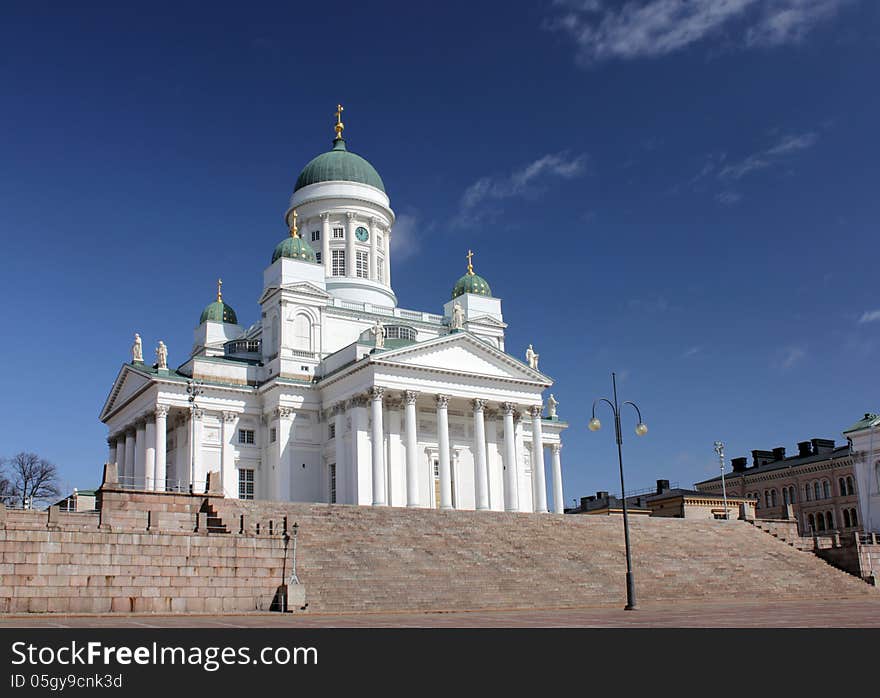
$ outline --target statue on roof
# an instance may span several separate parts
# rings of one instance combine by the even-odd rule
[[[450,327],[454,330],[459,330],[463,329],[464,321],[464,313],[461,304],[456,300],[454,303],[452,311],[451,323]]]
[[[538,370],[538,366],[539,354],[534,351],[532,344],[529,344],[526,353],[526,359],[529,366],[534,370]]]
[[[548,410],[548,417],[552,419],[557,417],[557,405],[559,404],[552,393],[551,393],[547,402]]]
[[[159,340],[158,346],[156,350],[157,364],[157,369],[167,369],[167,359],[168,353],[167,348],[163,341]]]
[[[134,342],[131,348],[132,358],[132,363],[143,363],[142,342],[139,334],[135,332],[134,338]]]
[[[382,323],[377,318],[375,325],[370,328],[370,332],[373,336],[376,348],[380,349],[384,348],[384,341],[386,332]]]

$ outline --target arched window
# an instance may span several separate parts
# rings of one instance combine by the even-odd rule
[[[309,317],[302,313],[295,314],[293,322],[293,338],[292,345],[294,349],[302,351],[312,351],[312,326]]]
[[[792,504],[796,503],[797,499],[796,498],[796,489],[793,485],[789,487],[790,495],[790,501]]]
[[[847,476],[846,480],[847,492],[848,495],[854,495],[854,482],[852,476]]]
[[[812,532],[816,530],[816,524],[814,516],[815,515],[811,513],[809,516],[809,526],[810,532]]]
[[[790,496],[788,488],[783,488],[783,505],[787,505],[790,504]]]
[[[777,504],[777,493],[775,489],[774,489],[770,491],[771,499],[771,506],[776,508]]]
[[[815,482],[813,485],[814,496],[817,501],[821,499],[820,486],[818,482]]]
[[[834,519],[832,514],[830,511],[825,513],[826,525],[827,530],[834,530]]]
[[[843,477],[839,478],[839,492],[840,496],[846,496],[847,492],[846,483]]]
[[[823,490],[823,498],[827,499],[831,497],[830,486],[830,481],[824,480],[822,484]]]
[[[857,527],[859,525],[858,521],[857,510],[854,508],[850,510],[850,517],[851,523],[853,527]]]
[[[823,532],[821,531],[825,531],[825,521],[823,516],[821,512],[819,512],[818,514],[817,512],[817,517],[818,531]]]
[[[770,503],[770,492],[767,490],[764,491],[765,506],[769,508],[771,506]]]
[[[805,501],[812,501],[812,496],[810,484],[806,484],[804,490],[805,488]]]
[[[845,509],[843,511],[843,524],[844,528],[850,528],[851,524],[850,521],[850,517],[849,510]]]

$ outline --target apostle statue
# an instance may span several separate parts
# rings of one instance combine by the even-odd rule
[[[555,399],[553,394],[551,393],[547,402],[548,410],[548,417],[552,419],[557,417],[557,409],[558,401]]]
[[[459,330],[463,329],[464,321],[464,315],[462,305],[457,301],[455,301],[452,311],[451,325],[451,329],[455,330]]]
[[[158,346],[156,350],[157,364],[157,369],[167,369],[167,359],[168,353],[167,348],[163,341],[160,340]]]
[[[132,358],[132,363],[143,363],[142,341],[138,333],[135,333],[134,338],[134,342],[131,348]]]
[[[529,344],[528,348],[526,352],[526,359],[529,366],[533,369],[537,370],[538,366],[539,354],[534,351],[532,344]]]
[[[384,327],[378,319],[374,326],[370,328],[370,331],[373,336],[376,348],[379,349],[384,348],[384,340],[386,332]]]

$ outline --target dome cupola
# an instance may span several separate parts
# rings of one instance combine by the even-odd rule
[[[236,313],[231,306],[223,302],[222,297],[222,280],[218,278],[217,300],[206,306],[201,315],[199,324],[209,321],[226,323],[231,324],[238,324]]]
[[[456,283],[451,294],[453,299],[467,293],[492,297],[491,289],[488,283],[485,279],[474,272],[472,263],[473,253],[470,249],[467,256],[468,260],[468,268],[466,274],[461,277]]]
[[[296,260],[317,263],[316,255],[312,247],[299,236],[297,225],[297,214],[295,209],[292,214],[292,224],[290,230],[290,235],[277,245],[273,252],[272,259],[272,263],[283,257]]]

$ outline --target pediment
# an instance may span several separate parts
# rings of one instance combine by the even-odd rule
[[[406,347],[373,355],[372,360],[376,363],[433,370],[449,373],[480,376],[548,385],[553,384],[551,379],[516,359],[465,332],[460,332]]]
[[[127,363],[122,368],[116,378],[100,415],[101,421],[118,406],[122,405],[139,392],[150,383],[150,378],[146,375],[139,372]]]
[[[267,297],[279,290],[296,293],[305,296],[318,299],[329,299],[331,295],[326,292],[327,291],[316,284],[308,281],[299,281],[293,283],[283,284],[279,287],[275,286],[266,289],[259,300],[262,304]]]
[[[466,324],[476,324],[500,328],[506,328],[507,324],[489,315],[485,314],[468,319]]]

